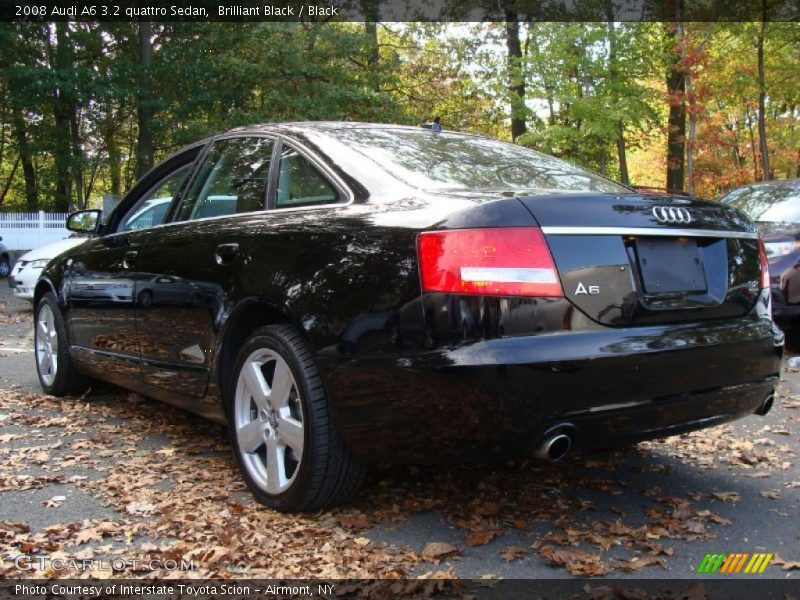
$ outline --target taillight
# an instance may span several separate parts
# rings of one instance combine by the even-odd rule
[[[464,294],[519,296],[562,297],[563,292],[551,254],[540,229],[532,226],[511,228],[471,229],[425,232],[418,236],[418,250],[423,292],[442,292]]]
[[[760,283],[761,288],[770,288],[770,279],[767,256],[765,246],[763,240],[759,237],[758,241],[760,262],[760,268],[761,272]]]

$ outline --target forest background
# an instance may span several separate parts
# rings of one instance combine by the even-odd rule
[[[477,133],[508,140],[580,164],[628,184],[712,198],[749,181],[800,177],[800,25],[793,23],[561,23],[508,21],[489,23],[75,23],[0,23],[0,211],[64,211],[102,205],[103,195],[121,195],[157,161],[191,141],[236,126],[269,121],[348,120],[420,125],[438,115],[446,129]]]

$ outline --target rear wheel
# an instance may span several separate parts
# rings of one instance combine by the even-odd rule
[[[10,260],[7,255],[2,255],[0,258],[0,278],[5,278],[9,276],[11,269]]]
[[[145,308],[149,308],[153,303],[153,295],[152,291],[148,290],[144,290],[139,293],[138,298],[138,303],[141,307]]]
[[[34,337],[36,367],[41,386],[46,393],[55,396],[78,394],[86,390],[90,382],[89,378],[79,373],[72,364],[68,349],[64,321],[56,299],[52,292],[47,292],[39,301],[36,310]]]
[[[305,342],[291,326],[280,325],[263,327],[252,334],[240,351],[236,361],[228,395],[229,426],[234,453],[245,480],[257,500],[275,509],[283,511],[308,511],[343,502],[361,486],[365,471],[364,464],[347,451],[335,426],[317,367]]]

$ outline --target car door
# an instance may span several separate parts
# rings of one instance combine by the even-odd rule
[[[139,248],[149,236],[152,227],[161,223],[165,219],[169,206],[187,178],[191,165],[199,150],[195,149],[161,165],[145,177],[123,201],[107,223],[107,232],[76,247],[67,260],[65,294],[69,309],[69,324],[72,347],[79,360],[91,368],[107,369],[116,362],[125,364],[123,372],[128,375],[136,375],[136,367],[131,367],[131,359],[138,359],[141,355],[136,319],[136,287],[139,274],[136,269]]]
[[[156,229],[145,245],[139,248],[139,269],[154,276],[147,285],[156,287],[138,303],[138,329],[143,361],[143,376],[146,383],[188,397],[202,397],[206,390],[216,338],[226,308],[231,304],[234,291],[240,288],[239,281],[255,229],[255,213],[264,209],[275,140],[264,136],[237,136],[217,139],[205,152],[170,223]],[[145,293],[143,280],[139,294]]]

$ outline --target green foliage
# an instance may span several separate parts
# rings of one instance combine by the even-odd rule
[[[617,121],[622,122],[626,132],[635,138],[637,134],[654,126],[658,119],[657,106],[661,100],[647,84],[647,77],[656,70],[657,53],[653,54],[651,45],[642,41],[653,38],[653,24],[643,23],[606,24],[602,23],[536,23],[527,27],[527,43],[529,95],[537,100],[538,116],[529,132],[518,141],[523,144],[616,176],[619,172],[608,168],[609,159],[616,151]]]
[[[527,131],[517,142],[620,178],[622,161],[629,161],[632,182],[663,186],[668,105],[664,77],[676,54],[676,39],[683,43],[682,67],[691,76],[692,94],[685,99],[696,124],[696,138],[690,141],[697,192],[710,197],[739,183],[762,178],[754,130],[758,112],[758,85],[755,57],[759,23],[687,23],[683,39],[669,33],[665,23],[520,23],[521,60],[508,61],[506,24],[365,23],[172,23],[152,25],[152,95],[143,96],[138,23],[0,23],[0,210],[53,209],[98,205],[103,194],[123,194],[135,181],[139,118],[148,115],[156,160],[197,139],[236,126],[269,121],[352,120],[420,124],[440,115],[444,127],[509,139],[511,114],[524,118]],[[772,177],[797,176],[800,147],[800,29],[795,23],[769,23],[765,37],[766,123]],[[524,82],[525,101],[522,107],[511,85]]]
[[[237,126],[270,121],[353,120],[419,124],[441,113],[447,126],[482,131],[500,128],[492,100],[463,73],[481,44],[466,37],[444,39],[441,25],[378,25],[378,63],[370,63],[370,39],[363,23],[247,23],[181,23],[153,24],[151,77],[153,90],[150,98],[141,98],[138,30],[136,23],[64,24],[60,36],[54,24],[0,24],[0,87],[6,100],[0,107],[0,188],[7,182],[9,191],[0,201],[0,210],[24,209],[26,182],[22,169],[13,167],[21,151],[14,135],[14,114],[19,116],[32,147],[37,186],[35,208],[57,209],[65,191],[72,207],[98,205],[103,194],[124,192],[134,183],[137,133],[137,106],[144,105],[154,114],[151,123],[156,160],[201,137]]]

